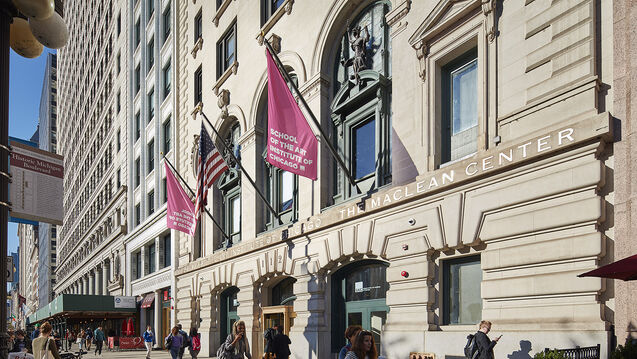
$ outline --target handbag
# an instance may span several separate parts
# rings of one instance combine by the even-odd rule
[[[47,338],[47,340],[43,349],[44,353],[41,357],[40,359],[48,359],[49,357],[48,352],[49,354],[49,342],[50,338]]]
[[[220,346],[217,351],[217,359],[230,359],[229,353],[225,350],[225,340]]]

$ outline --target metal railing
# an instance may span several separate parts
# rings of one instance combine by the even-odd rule
[[[580,347],[565,349],[555,349],[559,352],[563,354],[566,358],[571,359],[600,359],[600,343],[595,346],[589,347]],[[545,354],[553,350],[545,347]]]

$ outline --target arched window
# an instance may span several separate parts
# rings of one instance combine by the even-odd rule
[[[298,175],[285,171],[274,166],[267,162],[267,143],[266,143],[268,123],[268,108],[267,103],[268,99],[267,88],[266,88],[260,99],[258,111],[259,126],[264,134],[258,144],[260,146],[262,158],[261,171],[263,180],[261,182],[264,188],[264,194],[278,214],[281,218],[281,224],[288,224],[298,220]],[[280,225],[275,217],[266,209],[265,216],[266,220],[262,227],[265,230],[271,229]],[[298,79],[292,68],[285,66],[286,70],[290,74],[290,78],[298,86]]]
[[[275,306],[282,305],[292,305],[292,304],[296,298],[296,296],[293,291],[293,285],[297,280],[292,277],[287,277],[272,287],[271,292],[271,305]]]
[[[219,190],[219,195],[216,199],[219,204],[218,208],[223,214],[219,217],[223,218],[222,225],[226,234],[230,239],[222,238],[217,248],[226,248],[238,243],[241,241],[241,188],[240,171],[236,163],[235,164],[223,145],[216,146],[221,152],[228,163],[230,169],[223,174],[217,182],[217,187]],[[240,160],[240,152],[239,137],[241,132],[239,122],[235,120],[228,125],[222,132],[225,135],[223,139],[236,158]]]
[[[342,37],[334,62],[333,100],[331,106],[334,142],[343,156],[358,187],[351,186],[347,178],[339,168],[335,168],[333,192],[333,203],[338,203],[359,194],[363,194],[382,186],[391,183],[390,143],[391,139],[391,50],[389,27],[385,22],[385,16],[390,8],[390,1],[383,0],[373,3],[356,16]]]

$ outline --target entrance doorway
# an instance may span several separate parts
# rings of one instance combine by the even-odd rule
[[[236,287],[230,287],[221,293],[220,298],[221,305],[220,320],[220,338],[222,343],[224,342],[229,334],[232,333],[232,327],[235,322],[239,320],[237,313],[238,302],[237,298],[237,294],[240,290]]]
[[[346,328],[351,325],[359,325],[365,330],[370,331],[373,335],[377,350],[380,354],[382,327],[385,323],[389,309],[386,303],[386,293],[389,287],[386,278],[386,270],[387,264],[377,261],[362,261],[347,266],[337,271],[332,278],[332,288],[333,292],[332,301],[333,306],[332,325],[332,352],[338,352],[342,346],[346,343],[343,334]]]

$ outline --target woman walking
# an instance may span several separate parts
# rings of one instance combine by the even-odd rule
[[[217,358],[228,359],[243,359],[246,357],[252,359],[249,344],[247,339],[245,336],[245,321],[238,321],[233,324],[232,330],[232,334],[229,335],[219,349],[217,353]]]
[[[79,357],[81,358],[82,354],[83,356],[83,351],[85,347],[85,331],[82,329],[79,333],[77,337],[77,343],[79,347]]]
[[[172,359],[177,359],[184,339],[179,333],[179,330],[177,326],[172,328],[171,333],[165,338],[165,342],[167,349],[169,349]]]
[[[147,330],[143,333],[144,343],[147,350],[146,357],[146,359],[150,359],[151,354],[153,345],[154,340],[155,341],[153,332],[152,331],[152,327],[148,324],[147,329]]]
[[[40,335],[32,341],[33,354],[35,358],[43,358],[46,353],[46,357],[50,358],[61,359],[56,345],[54,339],[50,337],[52,331],[52,327],[50,323],[44,322],[40,327]]]
[[[366,330],[363,330],[356,335],[354,342],[351,349],[344,358],[346,359],[377,359],[378,357],[372,333]]]
[[[199,353],[201,348],[200,339],[200,335],[196,327],[192,327],[189,333],[190,342],[189,349],[192,359],[197,359],[197,357]]]

